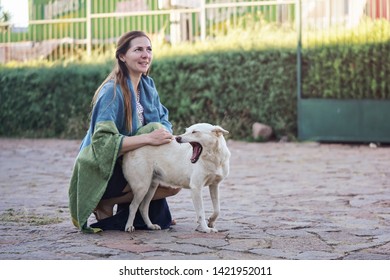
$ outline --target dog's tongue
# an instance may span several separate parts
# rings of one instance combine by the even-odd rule
[[[199,158],[200,154],[202,150],[202,148],[200,144],[195,142],[191,142],[190,144],[192,145],[193,149],[193,153],[191,158],[191,162],[193,163],[196,163]]]

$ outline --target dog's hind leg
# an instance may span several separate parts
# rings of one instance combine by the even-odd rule
[[[133,225],[133,224],[137,210],[138,210],[139,206],[144,199],[148,191],[148,188],[144,186],[145,181],[140,180],[133,185],[130,185],[134,196],[132,202],[130,203],[129,210],[129,216],[127,222],[125,226],[125,231],[129,232],[133,232],[135,229]],[[150,183],[150,180],[148,185],[147,183],[147,187]]]
[[[139,209],[142,217],[145,223],[149,229],[154,230],[160,230],[161,228],[159,225],[155,224],[152,223],[149,217],[149,206],[152,199],[157,189],[158,185],[158,183],[152,182],[152,183],[146,195],[140,205]]]
[[[208,226],[215,229],[215,225],[214,227],[215,222],[219,215],[220,211],[219,192],[219,185],[217,184],[213,184],[209,186],[209,191],[213,207],[213,213],[208,220]]]

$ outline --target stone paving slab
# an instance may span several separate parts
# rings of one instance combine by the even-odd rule
[[[113,259],[234,259],[287,259],[291,260],[302,259],[345,259],[390,260],[390,147],[371,148],[367,145],[353,145],[306,143],[251,143],[227,141],[232,154],[230,175],[221,186],[221,216],[217,222],[218,233],[210,234],[196,232],[195,217],[189,190],[183,190],[176,196],[168,199],[172,213],[178,224],[163,231],[138,231],[131,233],[116,231],[107,231],[97,234],[83,234],[72,226],[69,216],[67,191],[73,165],[80,141],[48,139],[0,139],[0,259],[74,259],[78,260]],[[211,213],[211,203],[206,189],[203,194],[207,213]]]

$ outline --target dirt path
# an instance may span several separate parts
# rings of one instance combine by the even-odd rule
[[[218,234],[206,234],[195,232],[195,218],[189,192],[185,189],[168,201],[177,224],[167,231],[138,231],[132,234],[121,232],[108,231],[100,234],[82,234],[71,224],[69,216],[67,190],[74,160],[78,151],[79,141],[57,140],[0,139],[0,259],[225,259],[390,259],[390,148],[369,148],[368,146],[306,143],[270,143],[260,144],[229,141],[228,145],[232,153],[231,174],[223,184],[221,191],[221,217],[217,222]],[[204,191],[207,211],[211,209],[208,191]]]

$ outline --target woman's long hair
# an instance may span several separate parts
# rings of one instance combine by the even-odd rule
[[[114,97],[116,93],[116,85],[119,84],[122,92],[124,101],[126,126],[127,131],[131,132],[132,128],[132,118],[131,95],[130,90],[128,86],[126,81],[129,76],[129,72],[127,67],[125,63],[120,58],[121,55],[125,55],[129,48],[132,40],[139,37],[145,37],[151,40],[144,32],[140,31],[130,31],[121,36],[119,40],[118,40],[115,57],[116,57],[116,62],[114,68],[110,74],[106,78],[96,91],[93,98],[92,103],[93,107],[96,103],[98,95],[101,89],[108,81],[113,80],[114,82]],[[150,66],[146,74],[144,75],[148,75],[150,68]]]

